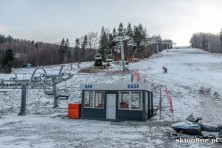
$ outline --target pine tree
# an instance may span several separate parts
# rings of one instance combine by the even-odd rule
[[[138,28],[137,32],[138,30],[137,35],[138,40],[142,41],[140,40],[144,39],[144,33],[142,24],[139,24]]]
[[[146,32],[146,28],[143,28],[142,24],[139,24],[139,30],[141,33],[141,39],[145,39],[147,36]]]
[[[123,36],[124,35],[123,30],[124,32],[123,24],[121,23],[120,22],[118,30],[118,34],[119,36]]]
[[[0,34],[0,44],[5,43],[7,40],[7,38],[3,35]]]
[[[67,50],[70,46],[69,39],[67,38],[64,44],[64,45]]]
[[[108,45],[108,38],[106,33],[104,27],[102,27],[100,38],[100,42],[98,43],[100,43],[100,47],[99,52],[102,56],[103,61],[105,61],[105,56]]]
[[[7,65],[8,63],[14,59],[14,55],[12,49],[7,49],[3,57],[2,62],[3,65]]]
[[[130,37],[133,37],[133,32],[130,22],[127,27],[127,30],[126,35]]]
[[[111,51],[113,49],[116,44],[113,40],[114,38],[112,34],[109,34],[108,43],[108,47]]]
[[[113,32],[113,37],[116,37],[116,29],[114,27]]]
[[[79,38],[76,38],[75,43],[76,44],[75,47],[78,48],[80,47],[80,42]]]
[[[83,40],[82,47],[83,48],[85,49],[87,46],[87,36],[85,35]]]
[[[58,51],[59,53],[59,60],[58,58],[59,63],[63,63],[64,61],[65,54],[66,50],[66,42],[64,38],[63,38],[61,42],[60,41],[60,46]]]
[[[139,44],[141,39],[141,33],[138,26],[134,26],[134,38],[133,36],[135,43],[136,41],[137,47],[138,48],[139,48]]]

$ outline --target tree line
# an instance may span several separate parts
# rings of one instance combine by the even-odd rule
[[[201,33],[194,33],[192,36],[190,40],[190,43],[193,48],[199,48],[203,50],[213,52],[217,52],[222,53],[222,30],[221,28],[221,32],[217,34],[209,33],[199,32]]]
[[[67,63],[89,61],[94,61],[94,56],[97,52],[101,54],[105,62],[106,54],[114,54],[115,60],[120,60],[120,52],[118,43],[114,39],[123,33],[135,41],[135,46],[128,46],[128,40],[124,41],[124,49],[126,60],[130,60],[134,54],[138,58],[142,58],[150,56],[152,53],[156,52],[156,44],[150,44],[147,46],[140,46],[140,43],[144,40],[158,40],[159,48],[160,51],[165,48],[171,48],[172,44],[169,46],[165,44],[161,44],[162,40],[160,35],[149,36],[146,29],[142,24],[132,26],[130,23],[125,28],[121,22],[118,27],[112,29],[112,31],[104,27],[101,28],[100,34],[91,31],[81,37],[75,39],[75,43],[72,47],[68,38],[63,38],[59,44],[46,43],[42,42],[23,39],[17,39],[10,36],[5,36],[0,34],[0,71],[6,67],[8,68],[25,67],[29,62],[33,66],[41,66]],[[169,41],[172,43],[172,40],[164,40]]]
[[[76,47],[71,47],[69,44],[69,40],[67,39],[61,39],[63,40],[59,44],[55,44],[40,42],[30,41],[32,40],[15,39],[11,36],[8,36],[0,35],[0,70],[8,67],[9,68],[14,67],[12,68],[22,67],[26,66],[29,62],[33,66],[41,66],[59,64],[70,63],[71,61],[71,52],[74,51],[73,54],[72,62],[79,62],[80,60],[85,61],[89,61],[93,60],[94,56],[95,55],[91,55],[85,58],[83,54],[82,53],[82,48]],[[89,49],[84,53],[87,54],[95,53],[95,49]],[[10,50],[12,58],[7,58],[9,52]]]
[[[116,60],[120,59],[120,48],[119,44],[116,40],[116,37],[125,35],[126,36],[130,38],[124,41],[124,52],[126,59],[126,60],[130,60],[134,56],[137,58],[145,58],[156,52],[157,45],[155,44],[158,44],[159,50],[160,51],[167,48],[172,48],[173,44],[173,41],[169,39],[162,40],[161,36],[157,35],[149,36],[148,32],[147,32],[146,28],[144,28],[142,24],[132,26],[130,22],[125,28],[121,22],[116,30],[116,28],[113,28],[111,32],[109,29],[105,29],[105,27],[102,27],[99,39],[99,44],[98,51],[96,51],[102,55],[103,62],[104,60],[105,62],[106,55],[111,53],[114,54]],[[129,46],[129,44],[128,44],[130,40],[134,40],[134,44]],[[150,41],[154,41],[157,43],[151,43],[147,44],[148,40]],[[142,41],[145,44],[141,46]]]

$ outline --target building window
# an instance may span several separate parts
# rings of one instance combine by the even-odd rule
[[[94,104],[95,105],[94,108],[100,109],[104,109],[104,92],[101,92],[95,91]]]
[[[134,110],[141,110],[143,109],[142,104],[142,92],[128,91],[122,91],[120,92],[119,93],[119,109]]]
[[[87,108],[103,109],[104,109],[104,92],[102,91],[85,91],[84,94],[84,107]]]
[[[140,92],[132,92],[131,95],[131,109],[142,110],[142,93]]]
[[[120,92],[119,106],[119,108],[124,109],[129,109],[129,105],[130,101],[129,92]]]
[[[84,100],[84,107],[87,108],[93,108],[93,91],[85,91]]]

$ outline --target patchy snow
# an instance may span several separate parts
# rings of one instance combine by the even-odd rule
[[[222,55],[208,53],[198,49],[189,48],[185,49],[171,49],[152,56],[148,59],[145,59],[136,63],[131,63],[126,66],[130,71],[124,72],[121,71],[121,65],[112,63],[109,68],[96,73],[78,73],[80,69],[92,66],[92,62],[86,62],[79,64],[73,64],[73,70],[68,63],[64,68],[62,72],[74,74],[74,77],[66,82],[68,90],[70,91],[70,99],[66,101],[59,101],[59,109],[52,109],[53,105],[53,100],[51,96],[46,96],[42,90],[29,89],[27,93],[27,116],[16,116],[20,109],[21,90],[5,90],[8,92],[0,92],[0,109],[4,107],[4,114],[0,121],[0,147],[95,147],[210,147],[220,147],[221,145],[206,143],[176,143],[175,140],[170,139],[164,134],[165,126],[147,126],[146,123],[153,121],[148,121],[141,124],[137,122],[116,122],[104,121],[82,120],[72,120],[58,117],[59,114],[67,114],[67,109],[68,103],[80,103],[81,99],[80,83],[97,83],[130,82],[132,72],[136,70],[141,74],[141,83],[145,82],[153,86],[149,89],[154,92],[154,103],[156,108],[158,108],[159,102],[159,87],[161,84],[162,100],[162,112],[161,121],[171,121],[184,120],[190,113],[194,113],[194,116],[203,116],[203,122],[216,125],[222,123],[221,109],[222,103],[222,91],[221,87],[222,81],[221,75],[222,69]],[[22,68],[18,69],[14,69],[19,79],[29,79],[34,69],[32,68]],[[165,84],[168,89],[172,98],[174,110],[173,116],[170,110],[170,106],[165,93]],[[59,74],[59,66],[55,65],[45,67],[47,73],[54,74]],[[8,79],[15,76],[12,74],[0,74],[0,79]],[[168,73],[162,73],[162,66],[168,67]],[[58,85],[59,88],[65,88],[65,82]],[[153,120],[159,120],[159,110]],[[40,70],[36,74],[37,77],[44,72]]]
[[[10,114],[6,116],[0,120],[0,147],[39,147],[43,148],[52,147],[147,147],[151,148],[162,147],[192,147],[194,144],[198,147],[218,147],[222,145],[207,143],[176,143],[174,139],[170,139],[164,132],[164,127],[147,126],[146,122],[115,122],[107,121],[85,120],[76,120],[64,118],[51,118],[48,116],[43,117],[30,115],[24,116],[19,116]]]

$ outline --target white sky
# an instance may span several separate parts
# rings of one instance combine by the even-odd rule
[[[112,30],[115,26],[117,29],[121,21],[125,28],[129,22],[133,25],[137,25],[140,23],[146,28],[150,35],[161,35],[163,39],[171,39],[179,45],[189,45],[189,40],[193,33],[198,32],[204,32],[219,33],[222,27],[222,0],[0,0],[0,34],[11,35],[15,38],[17,38],[56,43],[60,42],[62,38],[68,38],[73,45],[76,37],[80,37],[86,34],[90,31],[94,31],[100,33],[102,26]]]

